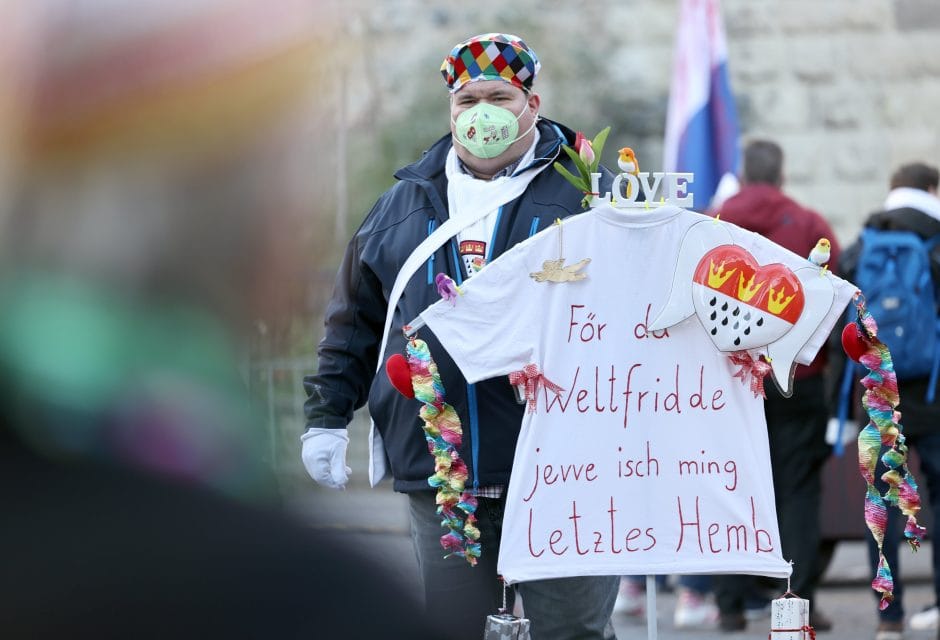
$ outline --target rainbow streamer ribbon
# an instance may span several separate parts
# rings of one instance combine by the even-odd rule
[[[917,550],[927,530],[917,523],[916,515],[920,508],[918,487],[907,465],[907,448],[900,421],[901,413],[895,409],[899,403],[898,385],[891,355],[886,345],[877,338],[878,326],[866,307],[864,297],[859,292],[855,299],[857,315],[856,323],[866,340],[868,348],[858,361],[867,368],[868,374],[860,381],[865,388],[862,403],[871,421],[858,435],[859,470],[867,485],[864,510],[866,524],[878,545],[879,559],[872,588],[882,594],[879,609],[885,609],[893,599],[893,580],[890,568],[883,553],[884,534],[887,522],[887,508],[894,505],[908,518],[904,534],[913,551]],[[874,485],[876,466],[883,446],[888,448],[880,459],[888,470],[880,477],[889,487],[882,496]]]
[[[476,565],[481,553],[480,533],[476,525],[477,498],[464,488],[468,475],[467,467],[458,453],[462,440],[462,430],[459,418],[453,407],[444,401],[444,388],[437,368],[424,341],[414,338],[407,342],[406,354],[416,398],[425,404],[418,414],[424,422],[423,428],[430,452],[435,460],[435,473],[428,478],[429,485],[437,488],[436,502],[438,515],[442,516],[442,526],[448,530],[440,539],[442,547],[448,552],[444,557],[456,556],[465,558],[470,565]]]

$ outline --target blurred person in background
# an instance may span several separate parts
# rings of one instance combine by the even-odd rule
[[[825,439],[829,410],[824,374],[827,362],[827,353],[824,349],[810,365],[796,367],[792,397],[784,398],[774,385],[766,385],[765,413],[767,421],[776,505],[783,558],[794,562],[790,583],[792,592],[810,601],[810,624],[818,631],[827,631],[833,625],[816,607],[815,594],[819,579],[820,501],[823,466],[831,451]],[[832,228],[820,214],[797,203],[781,191],[784,178],[784,155],[780,146],[771,140],[752,140],[744,148],[741,190],[721,204],[720,219],[757,233],[797,254],[808,257],[822,237],[830,242],[830,270],[839,262],[839,247]],[[752,576],[722,575],[713,578],[722,631],[740,630],[746,628],[745,603],[757,584]]]
[[[405,352],[405,341],[400,328],[441,297],[435,276],[442,272],[459,284],[505,251],[561,218],[580,212],[583,195],[551,167],[556,160],[577,174],[573,162],[562,152],[561,145],[575,146],[575,132],[540,115],[541,100],[532,86],[540,67],[537,55],[517,35],[492,33],[476,36],[456,45],[440,68],[449,95],[450,132],[433,144],[418,161],[396,172],[397,183],[379,199],[348,246],[327,311],[325,336],[320,343],[318,373],[305,377],[307,432],[302,436],[304,464],[314,481],[337,489],[346,486],[350,469],[346,466],[347,428],[355,410],[367,403],[375,424],[370,479],[380,481],[387,460],[396,491],[408,493],[413,539],[428,609],[442,614],[448,638],[481,638],[486,617],[499,609],[504,599],[496,568],[505,497],[524,407],[517,402],[507,377],[469,385],[433,335],[421,334],[438,366],[449,403],[459,415],[464,435],[459,455],[470,471],[465,485],[475,493],[482,554],[476,567],[459,557],[448,557],[439,540],[443,532],[429,478],[435,471],[418,415],[420,404],[396,391],[383,371],[376,376],[387,310],[393,308],[392,330],[381,363],[392,354]],[[614,634],[610,619],[619,580],[616,576],[562,578],[519,583],[518,590],[535,639],[611,638]],[[446,240],[409,278],[400,300],[388,300],[404,263],[422,242],[450,220],[471,219],[478,210],[485,215]],[[601,192],[609,186],[610,173],[605,168]]]
[[[315,535],[277,510],[272,472],[263,461],[265,425],[253,415],[238,368],[241,346],[255,319],[281,313],[280,291],[301,263],[295,215],[312,205],[299,198],[303,177],[317,166],[302,142],[323,24],[307,2],[287,0],[140,0],[133,3],[32,0],[5,5],[5,34],[0,46],[0,110],[0,208],[0,501],[4,512],[0,543],[6,554],[0,577],[0,627],[5,637],[190,638],[431,637],[408,592],[337,539]]]
[[[940,237],[940,200],[937,196],[940,177],[937,167],[919,161],[900,166],[891,176],[890,189],[881,211],[872,213],[864,224],[865,228],[913,232],[923,240]],[[902,415],[903,433],[906,445],[918,454],[921,472],[926,481],[930,509],[936,523],[936,514],[940,512],[940,402],[926,400],[931,378],[927,375],[901,379],[898,384],[901,404],[897,407]],[[876,633],[876,640],[900,640],[903,636],[905,614],[903,597],[904,589],[898,550],[901,541],[905,518],[897,509],[889,508],[883,550],[894,580],[894,596],[887,608],[878,611],[879,624]],[[940,546],[935,538],[931,545],[933,580],[935,602],[931,607],[910,617],[910,627],[916,630],[936,630],[940,639],[940,628],[937,604],[940,600]],[[843,252],[839,270],[851,281],[856,273],[863,242],[861,237]],[[940,299],[940,248],[935,246],[930,255],[930,267],[936,299]],[[873,538],[867,535],[870,564],[873,574],[878,564],[878,550]],[[875,471],[876,487],[883,494],[888,487],[879,479],[885,469],[881,466]]]

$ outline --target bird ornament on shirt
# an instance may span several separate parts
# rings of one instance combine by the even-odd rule
[[[562,258],[555,260],[547,260],[543,262],[541,271],[530,273],[530,276],[537,282],[570,282],[582,280],[586,278],[586,274],[579,272],[592,260],[589,258],[585,258],[576,263],[566,266],[564,264],[565,260]]]
[[[640,172],[638,161],[632,148],[628,147],[624,147],[619,150],[619,154],[617,163],[622,172],[636,176]],[[631,194],[631,187],[628,183],[625,197],[630,198]]]
[[[815,246],[809,254],[808,259],[810,262],[822,268],[824,272],[827,268],[826,263],[830,260],[831,242],[826,238],[824,237],[819,239]]]

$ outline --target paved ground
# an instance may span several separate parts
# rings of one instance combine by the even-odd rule
[[[353,540],[361,539],[361,548],[383,562],[389,564],[417,589],[417,574],[408,531],[407,501],[404,496],[392,492],[386,484],[375,490],[360,488],[339,492],[317,488],[311,484],[310,489],[289,498],[290,506],[302,515],[316,513],[323,527],[345,531]],[[870,588],[864,543],[859,542],[840,542],[818,595],[819,609],[834,621],[832,632],[818,634],[820,640],[866,640],[873,638],[876,622],[875,601]],[[672,614],[676,599],[673,593],[659,592],[657,596],[657,637],[661,640],[716,640],[730,637],[743,639],[767,639],[769,630],[769,620],[752,622],[746,631],[732,634],[709,631],[678,630],[673,627]],[[929,560],[929,542],[919,554],[902,553],[902,566],[907,577],[905,602],[909,615],[932,603]],[[618,640],[645,639],[650,637],[644,619],[635,620],[624,616],[616,616],[615,623]],[[905,640],[935,640],[937,632],[907,631]]]

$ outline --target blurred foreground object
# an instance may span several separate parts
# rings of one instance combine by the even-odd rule
[[[256,318],[279,314],[281,300],[272,296],[301,258],[295,239],[295,212],[307,209],[301,186],[315,166],[304,130],[322,33],[330,22],[312,14],[314,3],[285,0],[138,0],[132,2],[39,0],[13,5],[12,37],[0,45],[0,69],[17,71],[0,77],[0,132],[4,133],[0,234],[0,498],[4,511],[0,547],[12,551],[0,575],[0,628],[8,638],[194,638],[427,637],[409,592],[335,536],[319,535],[266,505],[276,494],[263,458],[264,425],[253,416],[237,367],[243,339]],[[373,615],[352,621],[365,605]]]
[[[310,3],[288,0],[143,1],[134,3],[45,1],[18,5],[22,36],[18,57],[22,80],[14,91],[25,115],[16,122],[16,151],[0,231],[0,366],[9,380],[7,404],[19,437],[48,456],[96,456],[207,483],[239,497],[263,500],[272,487],[263,461],[264,424],[252,418],[237,367],[241,341],[257,316],[277,314],[282,301],[271,296],[300,262],[294,213],[303,208],[301,178],[312,166],[301,128],[309,110],[318,37],[328,26],[317,20]]]

